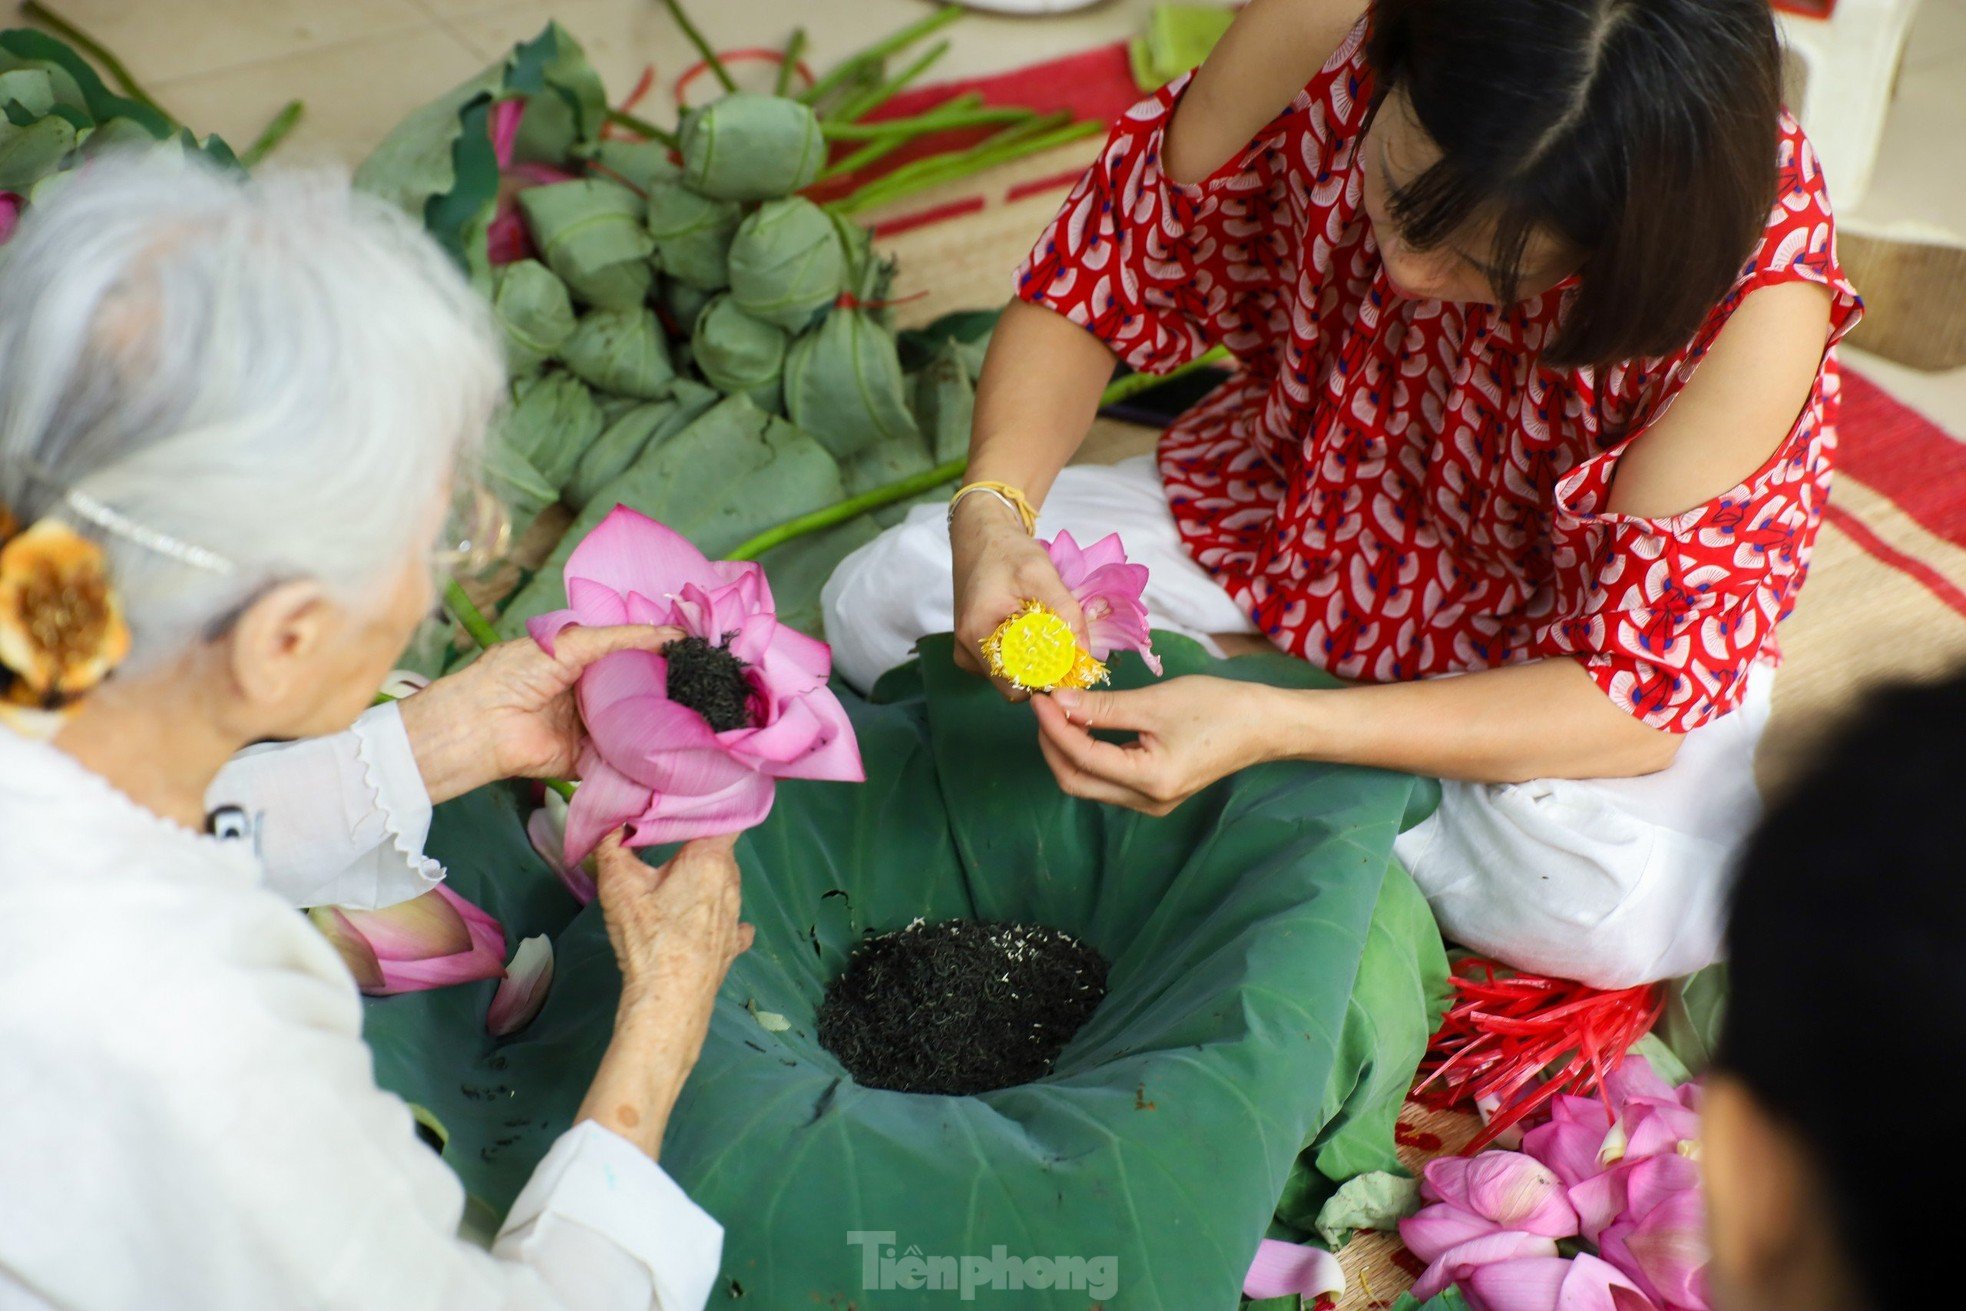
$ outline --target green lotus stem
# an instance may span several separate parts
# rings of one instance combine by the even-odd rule
[[[726,558],[732,561],[753,561],[775,547],[848,521],[866,513],[932,490],[959,479],[968,465],[966,456],[782,523],[740,544]],[[1227,349],[1219,346],[1163,374],[1130,374],[1113,381],[1103,392],[1100,401],[1101,408],[1230,358]]]
[[[463,627],[481,649],[488,650],[500,643],[500,636],[456,580],[447,580],[443,598],[446,610]]]
[[[735,92],[737,87],[729,72],[713,48],[685,12],[680,0],[662,0],[673,19],[726,92]]]
[[[546,787],[561,795],[563,799],[572,801],[576,788],[576,784],[568,780],[556,779],[543,780]]]
[[[241,164],[250,169],[255,166],[282,143],[303,118],[305,110],[304,102],[297,99],[288,102],[268,123],[251,145],[239,157]]]
[[[862,148],[846,155],[820,172],[815,181],[822,182],[832,178],[851,175],[908,144],[913,138],[901,135],[896,135],[877,140]]]
[[[856,131],[850,136],[841,133],[838,139],[847,140],[869,138],[869,144],[844,156],[820,172],[818,180],[851,175],[893,152],[935,133],[998,122],[1023,122],[1038,117],[1036,111],[1017,108],[974,111],[932,122],[926,119],[901,120],[911,125],[911,129],[874,134]]]
[[[1000,123],[1024,122],[1039,117],[1038,111],[1016,106],[980,107],[981,96],[963,97],[961,101],[976,100],[978,107],[963,106],[953,110],[944,105],[918,116],[861,123],[828,122],[822,125],[822,132],[830,141],[871,141],[892,137],[913,138],[941,132]],[[958,105],[960,101],[950,101],[948,105]]]
[[[846,214],[883,204],[984,171],[993,167],[1104,131],[1104,125],[1091,119],[1036,132],[1039,123],[1019,124],[966,151],[915,162],[877,179],[833,204],[835,211]]]
[[[965,11],[958,5],[943,5],[930,15],[894,33],[841,62],[798,97],[808,105],[815,105],[853,78],[862,76],[867,69],[878,65],[890,55],[922,39],[961,17]]]
[[[808,38],[805,28],[795,28],[788,42],[779,66],[774,85],[774,94],[782,97],[788,95],[796,66],[803,53]]]
[[[102,66],[120,86],[129,98],[143,104],[174,124],[178,121],[170,114],[136,81],[122,61],[97,40],[68,20],[55,13],[39,0],[22,0],[21,11],[25,17],[54,31]]]
[[[842,122],[856,121],[893,98],[899,91],[918,79],[949,51],[949,42],[941,41],[932,46],[899,73],[872,88],[844,102],[830,117]]]
[[[785,522],[742,543],[726,557],[733,561],[750,561],[781,544],[848,521],[870,511],[934,489],[960,477],[967,464],[964,457]]]
[[[610,108],[605,112],[608,121],[618,124],[672,149],[679,145],[674,134],[648,121],[623,110]]]

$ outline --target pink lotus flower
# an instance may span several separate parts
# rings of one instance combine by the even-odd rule
[[[1556,1240],[1514,1230],[1495,1230],[1452,1247],[1435,1256],[1411,1289],[1414,1299],[1424,1304],[1453,1284],[1464,1284],[1475,1272],[1487,1266],[1529,1258],[1553,1258],[1557,1256]],[[1401,1222],[1401,1234],[1411,1248],[1413,1241],[1406,1236],[1407,1221]]]
[[[16,193],[8,191],[0,191],[0,245],[4,245],[12,236],[18,224],[24,204],[23,198]]]
[[[1530,1256],[1555,1256],[1555,1240],[1577,1234],[1578,1217],[1566,1199],[1561,1179],[1539,1162],[1521,1153],[1492,1151],[1471,1158],[1446,1156],[1427,1163],[1421,1195],[1435,1203],[1399,1223],[1400,1236],[1412,1253],[1430,1264],[1413,1291],[1423,1302],[1481,1265]]]
[[[488,1008],[486,1022],[487,1031],[493,1036],[504,1037],[521,1030],[534,1019],[544,1004],[552,982],[554,959],[550,940],[542,935],[525,939],[520,943]]]
[[[1157,677],[1162,673],[1162,661],[1152,652],[1147,608],[1142,600],[1150,571],[1145,566],[1128,562],[1119,536],[1114,533],[1082,549],[1069,532],[1063,531],[1044,545],[1065,586],[1079,603],[1087,625],[1091,656],[1104,662],[1115,650],[1136,650]]]
[[[548,788],[543,806],[534,811],[528,819],[527,832],[531,845],[579,903],[586,906],[597,894],[594,876],[587,861],[568,861],[566,836],[569,802],[556,791]]]
[[[578,766],[582,781],[569,808],[564,854],[572,864],[584,859],[607,833],[626,824],[631,847],[747,829],[769,814],[778,778],[862,782],[864,774],[851,724],[827,684],[831,660],[829,647],[777,622],[768,581],[755,563],[710,562],[677,532],[620,505],[577,547],[564,570],[571,608],[530,620],[528,631],[550,653],[554,637],[569,625],[651,624],[679,627],[688,635],[662,652],[622,652],[605,657],[585,670],[578,685],[579,705],[590,739]]]
[[[1662,1311],[1706,1311],[1708,1304],[1704,1273],[1710,1257],[1706,1234],[1704,1203],[1697,1163],[1678,1155],[1661,1155],[1633,1165],[1625,1182],[1627,1199],[1623,1215],[1603,1230],[1598,1243],[1602,1257],[1630,1276]]]
[[[1620,1271],[1603,1261],[1584,1253],[1573,1259],[1546,1256],[1522,1258],[1486,1265],[1471,1271],[1460,1287],[1473,1311],[1658,1311],[1654,1304]]]
[[[440,883],[428,893],[380,910],[357,910],[321,906],[308,911],[309,917],[341,955],[364,994],[384,995],[429,989],[504,975],[504,932],[497,920]]]

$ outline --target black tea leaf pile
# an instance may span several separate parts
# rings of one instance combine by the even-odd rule
[[[870,938],[860,945],[826,994],[817,1015],[818,1039],[862,1086],[907,1092],[967,1095],[1031,1082],[1049,1073],[1060,1051],[1098,1007],[1106,992],[1108,961],[1095,949],[1062,932],[1040,925],[957,920],[929,924],[919,919],[902,929]]]

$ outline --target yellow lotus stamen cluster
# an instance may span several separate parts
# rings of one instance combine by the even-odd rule
[[[1108,668],[1079,647],[1071,628],[1062,617],[1036,600],[1029,600],[979,644],[988,672],[1025,691],[1047,692],[1061,688],[1088,688],[1107,681]]]

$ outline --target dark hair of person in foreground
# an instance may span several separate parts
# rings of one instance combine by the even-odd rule
[[[1948,1181],[1958,1149],[1953,1106],[1966,1081],[1966,854],[1962,854],[1961,815],[1966,809],[1966,675],[1878,694],[1826,746],[1804,778],[1769,811],[1743,863],[1730,926],[1731,995],[1707,1109],[1704,1145],[1713,1236],[1715,1306],[1725,1311],[1912,1308],[1953,1300],[1959,1279],[1961,1197]]]

